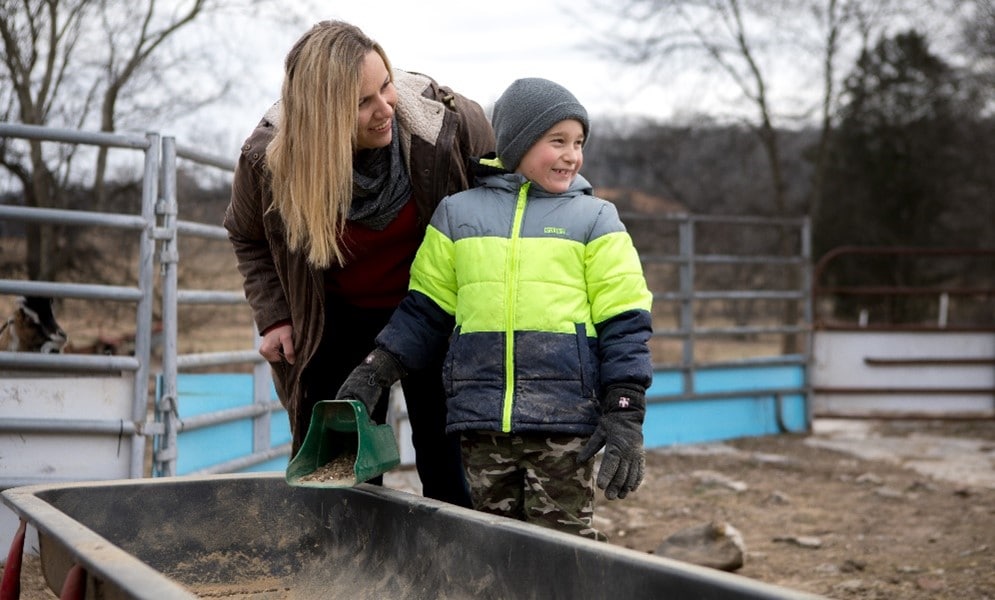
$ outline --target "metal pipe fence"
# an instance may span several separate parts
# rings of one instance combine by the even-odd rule
[[[153,302],[153,260],[156,222],[155,209],[159,184],[160,136],[156,133],[148,133],[144,136],[56,129],[12,123],[0,123],[0,136],[35,140],[133,149],[143,153],[143,180],[140,215],[119,215],[82,211],[69,211],[49,208],[0,205],[0,218],[7,220],[95,226],[134,231],[139,238],[139,259],[135,285],[125,287],[38,281],[0,280],[0,293],[34,295],[62,298],[86,298],[135,303],[135,354],[132,360],[120,360],[104,356],[68,356],[26,357],[20,353],[0,352],[0,369],[86,370],[95,372],[119,369],[130,372],[132,393],[128,428],[116,427],[122,436],[127,429],[131,444],[129,473],[132,478],[144,475],[144,432],[147,412],[147,387],[151,341],[151,322]],[[52,419],[51,428],[73,427]],[[17,427],[17,419],[7,419],[8,426]],[[105,423],[108,429],[114,430],[116,423]],[[81,424],[79,430],[88,430]]]
[[[150,132],[144,136],[77,131],[0,122],[0,137],[132,149],[144,152],[141,214],[128,214],[9,205],[0,205],[0,221],[108,228],[135,232],[141,243],[134,286],[0,279],[0,294],[115,301],[135,304],[135,348],[132,356],[0,352],[0,370],[19,373],[65,374],[70,373],[116,378],[126,371],[134,393],[130,414],[118,419],[97,420],[9,417],[0,421],[0,431],[15,433],[130,435],[132,454],[129,477],[146,477],[146,439],[152,438],[152,474],[160,476],[176,475],[178,433],[250,417],[254,419],[254,453],[214,468],[220,473],[230,468],[249,466],[289,452],[289,447],[269,448],[269,416],[283,407],[269,399],[270,380],[269,367],[254,348],[221,352],[178,354],[178,315],[181,305],[246,305],[243,294],[224,290],[179,290],[177,274],[180,267],[178,244],[180,235],[226,241],[228,233],[218,225],[179,220],[176,175],[178,158],[230,172],[235,162],[176,145],[175,139]],[[178,415],[177,380],[180,371],[238,364],[254,364],[255,402],[247,409],[216,412],[205,416],[181,421]],[[162,317],[162,372],[151,374],[155,268],[159,268],[162,287],[158,303]],[[149,388],[157,385],[160,391],[150,412]],[[23,476],[0,481],[0,487],[24,481]],[[78,478],[80,473],[64,473],[55,477]]]
[[[146,440],[151,438],[153,476],[177,475],[179,435],[215,425],[252,419],[252,448],[248,454],[196,470],[200,473],[220,473],[250,467],[289,453],[289,444],[273,447],[270,436],[273,414],[283,408],[271,399],[271,370],[255,347],[222,351],[179,353],[179,317],[184,307],[202,305],[247,307],[243,294],[226,289],[180,289],[179,276],[185,260],[178,251],[180,238],[227,241],[227,232],[218,224],[181,220],[176,177],[179,161],[189,161],[228,173],[234,170],[234,162],[178,145],[174,138],[150,132],[144,136],[81,132],[5,123],[0,125],[0,137],[127,148],[143,152],[142,207],[138,215],[0,205],[0,220],[105,227],[132,231],[141,240],[135,286],[128,286],[0,279],[0,293],[117,301],[135,303],[135,350],[133,356],[44,355],[0,352],[0,369],[107,374],[127,373],[132,385],[132,410],[117,420],[63,422],[39,418],[3,420],[3,432],[37,431],[124,435],[132,439],[131,477],[144,477]],[[680,345],[678,360],[654,360],[658,372],[677,371],[683,382],[679,389],[658,393],[650,402],[715,401],[746,395],[776,398],[779,417],[781,398],[809,394],[806,383],[755,385],[747,391],[704,389],[697,380],[702,373],[725,366],[762,368],[787,364],[806,368],[811,357],[811,246],[808,220],[700,215],[640,215],[623,215],[629,225],[637,219],[672,246],[671,251],[641,250],[644,266],[662,265],[676,276],[671,285],[651,280],[655,315],[675,314],[675,323],[655,318],[654,341],[674,340]],[[251,364],[253,398],[249,406],[180,419],[180,373]],[[793,240],[788,253],[744,254],[709,248],[701,228],[718,225],[739,229],[772,228]],[[702,360],[698,350],[711,339],[770,336],[803,336],[801,352],[771,356],[751,356],[733,360]],[[733,305],[744,302],[792,303],[799,308],[792,322],[715,324],[697,314],[706,303]],[[791,272],[781,287],[757,286],[738,281],[724,288],[702,286],[702,273],[713,268],[749,269],[754,266]],[[156,303],[162,318],[161,372],[151,373],[153,307]],[[158,388],[150,411],[149,387]],[[159,296],[154,292],[156,271],[162,288]]]
[[[811,361],[812,340],[811,267],[811,228],[808,218],[775,218],[744,216],[698,215],[681,213],[658,215],[621,213],[634,236],[653,294],[654,315],[677,313],[672,326],[659,318],[654,319],[653,339],[674,340],[681,345],[678,358],[653,356],[656,372],[680,372],[683,382],[680,388],[653,395],[650,401],[660,403],[742,397],[744,391],[712,392],[700,379],[723,367],[760,369],[777,365],[795,365],[804,372],[797,386],[785,387],[774,381],[768,386],[750,387],[748,394],[757,397],[810,396],[805,374]],[[730,307],[751,302],[783,307],[780,314],[766,322],[722,324],[702,314],[702,306],[709,303]],[[780,350],[772,354],[755,353],[736,357],[703,357],[701,348],[705,343],[760,338],[765,336],[781,339]],[[731,227],[739,231],[758,230],[752,237],[762,241],[731,250],[723,239],[706,238],[701,229]],[[773,273],[756,282],[741,276],[745,266],[755,266]],[[654,236],[666,235],[668,231],[675,239],[670,245],[672,252],[660,252]],[[787,242],[775,244],[778,253],[758,253],[754,250],[764,239]],[[670,285],[662,284],[656,276],[659,264],[667,268]],[[731,266],[727,277],[709,276],[702,272]],[[778,233],[776,237],[763,233],[772,229]],[[751,314],[749,320],[757,321],[758,314]],[[789,344],[790,337],[801,338]],[[795,351],[785,351],[790,344]]]

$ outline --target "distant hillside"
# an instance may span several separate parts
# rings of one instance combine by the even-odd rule
[[[620,213],[638,213],[652,215],[678,213],[688,213],[688,209],[684,204],[672,199],[653,195],[636,189],[616,188],[596,188],[594,192],[596,196],[612,202],[617,208]]]

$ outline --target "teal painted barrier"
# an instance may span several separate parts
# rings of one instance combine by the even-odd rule
[[[693,390],[685,390],[683,374],[679,369],[657,371],[647,394],[648,405],[644,428],[645,445],[649,448],[665,447],[670,445],[716,441],[744,437],[772,435],[788,432],[805,432],[808,428],[807,398],[801,392],[805,385],[805,368],[797,364],[761,364],[698,368],[694,372]],[[770,390],[799,390],[797,394],[782,394],[779,407],[777,395]]]
[[[250,455],[253,451],[253,418],[248,417],[230,422],[212,425],[179,433],[177,437],[177,454],[176,475],[184,475]],[[251,405],[253,401],[253,379],[251,374],[233,374],[179,374],[177,379],[178,415],[180,420],[192,417]],[[288,443],[291,439],[288,417],[284,409],[271,413],[269,436],[271,449]],[[280,456],[236,471],[238,472],[284,471],[289,458]],[[278,400],[275,390],[271,385],[270,398],[273,402]],[[157,397],[162,392],[157,389]]]
[[[778,424],[776,400],[773,396],[763,396],[689,400],[648,405],[644,428],[644,441],[646,448],[657,448],[680,444],[697,443],[785,433]],[[802,432],[807,429],[806,406],[804,395],[782,397],[782,421],[789,431]]]
[[[644,429],[645,446],[649,448],[796,432],[806,432],[809,426],[806,396],[801,392],[805,385],[805,368],[798,364],[759,364],[705,367],[694,370],[694,390],[685,390],[683,374],[679,369],[657,371],[647,394],[648,403]],[[178,435],[177,475],[188,474],[252,454],[253,433],[251,417],[183,432]],[[252,376],[248,374],[180,374],[177,380],[179,419],[250,405],[253,397]],[[291,438],[286,411],[280,410],[272,413],[270,427],[271,448],[289,443]],[[239,471],[285,471],[289,459],[285,457],[278,457]],[[799,390],[781,396],[780,405],[772,390]],[[271,400],[277,401],[275,390],[271,388]]]

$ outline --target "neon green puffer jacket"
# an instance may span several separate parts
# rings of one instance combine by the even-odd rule
[[[448,398],[448,430],[536,431],[589,435],[599,420],[599,398],[608,385],[622,383],[648,388],[653,373],[647,342],[651,333],[651,300],[637,253],[613,204],[592,196],[590,184],[580,175],[565,194],[550,194],[516,174],[496,170],[478,181],[482,185],[444,199],[434,214],[412,268],[409,294],[378,339],[378,344],[397,356],[408,368],[417,368],[429,347],[450,342],[443,372]]]

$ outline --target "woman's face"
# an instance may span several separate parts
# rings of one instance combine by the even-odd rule
[[[366,56],[361,68],[360,95],[358,103],[357,136],[356,151],[384,147],[390,144],[392,139],[391,125],[397,100],[397,94],[389,73],[383,60],[377,52],[371,50]]]

